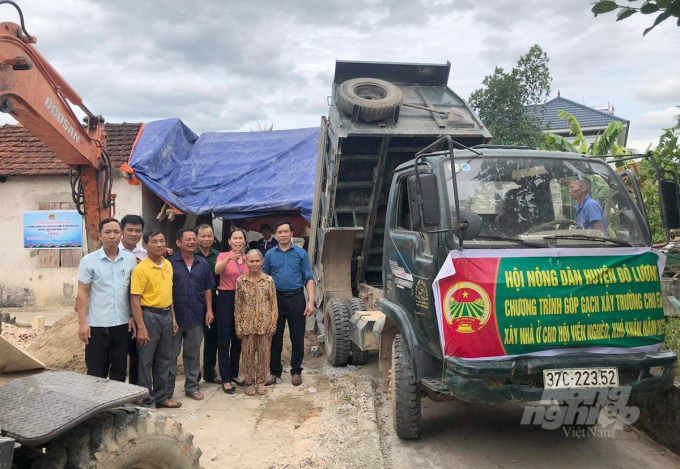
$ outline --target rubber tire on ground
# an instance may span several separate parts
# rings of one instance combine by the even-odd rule
[[[415,439],[419,437],[421,422],[421,394],[418,384],[415,380],[410,356],[401,334],[397,334],[392,345],[392,369],[391,392],[393,412],[393,424],[398,437],[402,439]]]
[[[331,299],[326,303],[324,314],[324,326],[325,348],[328,363],[337,367],[343,367],[347,365],[350,354],[350,343],[349,330],[350,324],[348,311],[344,303],[338,299]]]
[[[202,452],[193,445],[193,435],[185,433],[181,425],[163,413],[154,410],[132,407],[122,407],[107,411],[81,424],[47,444],[44,457],[34,462],[31,469],[61,469],[78,468],[95,469],[151,468],[174,469],[201,468],[199,461]]]
[[[350,343],[350,351],[349,364],[358,366],[363,365],[367,362],[369,354],[369,350],[363,351],[352,342]],[[366,310],[363,300],[359,298],[352,298],[346,301],[346,307],[347,307],[350,319],[351,319],[356,312]]]
[[[402,106],[403,100],[403,94],[400,88],[389,82],[372,78],[354,78],[341,83],[337,89],[336,102],[339,109],[351,116],[355,106],[359,106],[359,119],[369,122],[389,119],[393,117],[396,109]]]

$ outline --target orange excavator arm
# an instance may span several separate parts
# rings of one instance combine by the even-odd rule
[[[0,111],[8,113],[43,142],[60,160],[71,166],[71,175],[73,198],[80,213],[84,215],[89,251],[95,250],[98,246],[98,223],[112,214],[114,201],[111,191],[113,172],[106,150],[106,133],[104,129],[104,119],[91,113],[83,104],[82,99],[66,81],[35,48],[36,38],[28,34],[24,25],[23,15],[18,5],[8,0],[1,0],[0,4],[12,4],[19,13],[21,25],[9,22],[0,23]],[[80,124],[69,102],[78,107],[86,114],[84,126]]]

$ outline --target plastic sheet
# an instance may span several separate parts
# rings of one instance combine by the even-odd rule
[[[274,131],[205,133],[198,136],[177,118],[147,123],[130,157],[130,165],[141,182],[170,204],[185,213],[204,214],[212,212],[218,217],[234,219],[271,215],[284,211],[298,211],[307,221],[311,220],[316,168],[318,128],[310,128]]]

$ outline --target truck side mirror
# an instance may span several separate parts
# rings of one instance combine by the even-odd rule
[[[679,195],[678,184],[672,179],[665,179],[661,181],[661,193],[664,209],[664,223],[667,229],[676,229],[680,228],[680,213],[678,199],[679,201]]]
[[[418,197],[416,179],[415,175],[409,176],[407,181],[411,223],[414,230],[422,228],[435,227],[440,224],[440,213],[437,180],[436,176],[432,173],[419,173],[422,200],[425,202],[422,207],[423,211],[423,219],[421,224],[418,202]]]

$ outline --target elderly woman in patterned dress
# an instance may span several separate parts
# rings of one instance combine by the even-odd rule
[[[241,358],[244,371],[247,395],[266,394],[264,385],[269,369],[271,341],[276,330],[278,313],[275,285],[271,276],[262,273],[263,255],[259,250],[253,249],[246,256],[246,261],[248,272],[239,277],[236,283],[235,298],[235,324],[237,337],[242,340],[242,353]],[[257,367],[254,359],[257,353]]]

